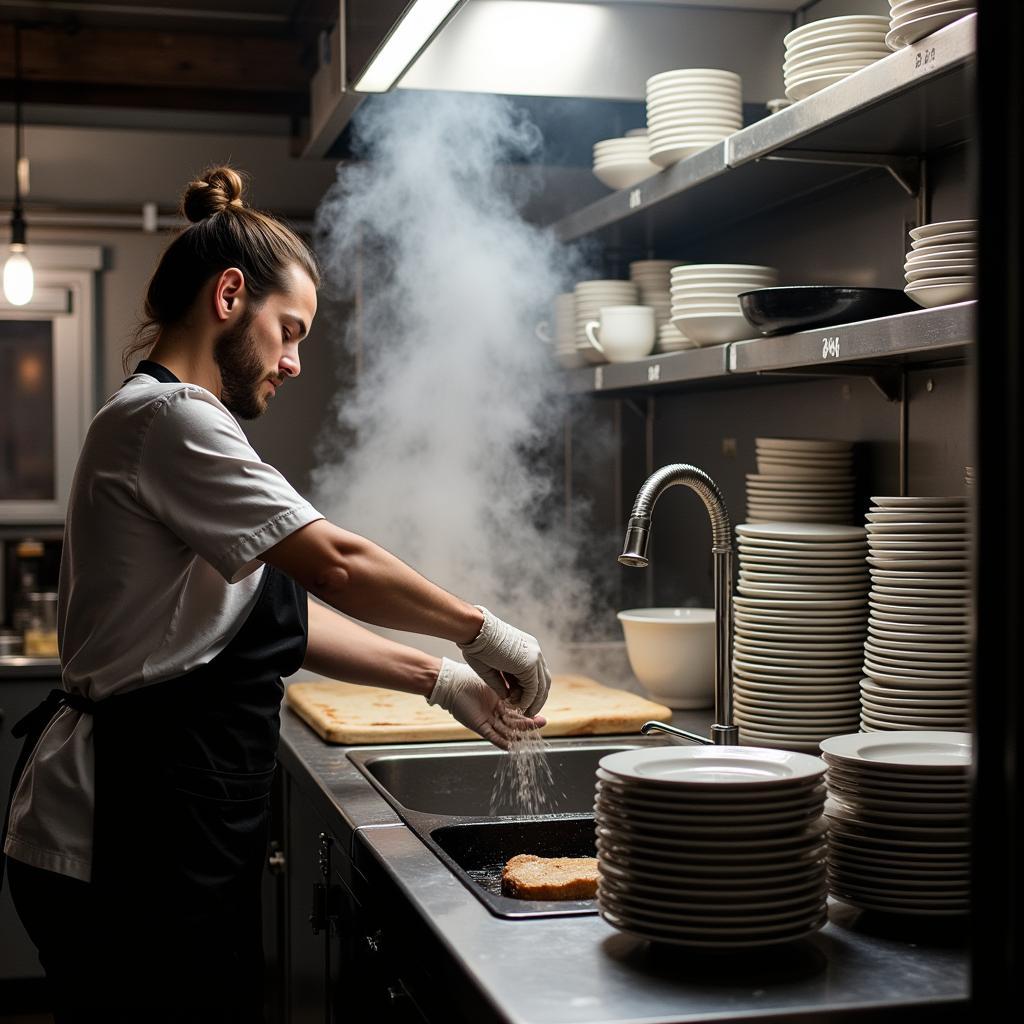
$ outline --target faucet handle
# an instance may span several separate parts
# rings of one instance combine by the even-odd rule
[[[685,730],[680,729],[668,724],[656,721],[648,721],[642,725],[640,730],[642,734],[647,735],[654,731],[660,731],[672,737],[679,737],[697,743],[707,745],[714,745],[713,740]]]

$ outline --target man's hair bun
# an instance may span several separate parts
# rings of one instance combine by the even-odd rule
[[[244,204],[241,198],[244,186],[243,179],[239,173],[227,166],[218,166],[207,170],[201,177],[191,182],[185,191],[182,201],[182,212],[190,222],[197,223],[230,208],[242,208]]]

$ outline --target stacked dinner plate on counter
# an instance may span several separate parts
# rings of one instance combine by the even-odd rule
[[[854,501],[853,446],[851,442],[819,439],[757,438],[755,442],[758,472],[747,476],[747,521],[751,523],[766,522],[796,522],[829,523],[851,525],[854,521]]]
[[[638,304],[639,294],[636,284],[630,281],[609,279],[585,281],[577,283],[574,290],[575,300],[575,348],[589,363],[604,363],[605,359],[588,341],[584,327],[589,320],[600,320],[600,308],[607,307]]]
[[[886,43],[886,34],[890,27],[889,19],[883,16],[865,15],[851,15],[815,21],[791,31],[784,39],[785,46],[784,79],[786,96],[793,100],[803,99],[888,55],[890,51]]]
[[[742,98],[742,85],[740,77],[731,71],[712,69],[684,69],[663,72],[648,79],[646,85],[647,120],[649,146],[649,160],[661,167],[667,167],[712,145],[743,127]]]
[[[825,836],[821,818],[825,764],[817,757],[757,748],[715,746],[642,748],[608,755],[600,760],[595,807],[599,876],[598,905],[602,917],[618,929],[657,942],[713,949],[745,948],[788,942],[814,932],[826,922]]]
[[[967,499],[961,496],[943,497],[875,497],[867,521],[871,584],[868,635],[865,645],[861,728],[865,730],[964,729],[969,727],[971,663],[969,532]]]
[[[976,292],[977,223],[974,219],[929,223],[911,230],[911,249],[907,254],[905,265],[906,286],[904,290],[907,296],[921,306],[930,307],[958,302],[973,298]]]
[[[967,0],[890,0],[890,30],[886,36],[886,42],[892,51],[903,48],[975,11],[975,4]]]
[[[964,732],[938,731],[836,736],[820,744],[826,765],[829,800],[824,811],[829,821],[829,890],[836,899],[866,909],[914,915],[953,915],[966,913],[969,905],[969,799],[968,776],[971,760],[971,734]]]
[[[754,331],[741,310],[738,295],[743,292],[775,285],[778,281],[778,271],[772,267],[741,264],[694,264],[672,267],[671,274],[672,322],[682,334],[699,346],[719,344],[749,338]]]
[[[822,524],[770,523],[738,525],[739,584],[735,603],[735,630],[733,672],[734,712],[742,742],[769,747],[812,752],[824,738],[856,729],[860,712],[859,689],[865,632],[867,579],[865,534],[863,528]]]
[[[648,142],[646,130],[628,133],[625,137],[599,141],[593,145],[593,174],[605,185],[614,189],[629,188],[662,170],[648,159]]]

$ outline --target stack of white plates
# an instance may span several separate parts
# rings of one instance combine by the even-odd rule
[[[641,260],[630,263],[630,278],[638,287],[641,304],[654,308],[656,327],[671,321],[670,271],[672,267],[682,265],[680,260]]]
[[[860,711],[859,689],[865,632],[867,579],[864,529],[822,524],[738,524],[739,585],[735,599],[734,680],[735,716],[743,743],[815,752],[822,738],[856,729]]]
[[[761,946],[793,941],[817,930],[826,922],[825,839],[822,820],[824,763],[817,757],[758,748],[717,746],[644,748],[607,755],[599,762],[595,811],[599,880],[598,903],[601,916],[617,928],[648,940],[686,946],[723,949]]]
[[[951,915],[966,913],[969,903],[969,797],[968,776],[971,760],[971,736],[965,732],[895,732],[879,735],[856,734],[831,738],[820,745],[827,766],[829,798],[825,811],[829,821],[829,889],[834,898],[861,908],[906,914]]]
[[[775,285],[778,281],[778,272],[772,267],[741,264],[694,264],[671,268],[672,323],[686,336],[700,346],[725,343],[749,337],[753,330],[741,310],[737,296],[743,292]]]
[[[694,342],[683,335],[673,323],[669,321],[660,325],[658,329],[658,337],[655,351],[664,353],[699,347]]]
[[[582,355],[587,362],[598,364],[607,361],[589,342],[585,333],[585,326],[588,321],[600,319],[600,308],[605,307],[628,305],[637,305],[639,298],[638,288],[633,282],[610,279],[586,281],[577,283],[574,290],[575,300],[575,350]]]
[[[556,357],[562,366],[568,369],[583,365],[584,359],[576,349],[575,318],[576,309],[574,292],[557,294],[554,305],[554,331],[552,339],[555,349]]]
[[[758,473],[747,475],[747,522],[796,522],[850,524],[854,521],[853,445],[849,442],[817,439],[755,438]]]
[[[793,100],[800,100],[842,79],[889,54],[886,39],[890,19],[883,16],[864,15],[851,15],[815,21],[791,31],[784,39],[785,47],[784,79],[786,96]]]
[[[925,224],[911,230],[911,250],[906,254],[905,273],[907,284],[904,292],[915,302],[924,307],[938,306],[967,300],[974,297],[976,289],[977,222],[972,219]]]
[[[871,580],[869,634],[865,644],[861,728],[866,732],[878,730],[939,729],[964,729],[969,727],[971,665],[969,535],[967,500],[961,496],[927,498],[909,497],[874,497],[867,524]]]
[[[637,134],[631,133],[625,137],[599,141],[593,146],[593,172],[602,183],[613,189],[629,188],[662,170],[659,166],[651,162],[648,157],[648,140],[645,134]]]
[[[975,11],[975,4],[967,0],[890,0],[890,29],[885,41],[893,51],[908,46],[954,21]]]
[[[743,127],[741,78],[731,71],[708,69],[686,69],[663,72],[647,80],[646,88],[649,159],[661,167],[667,167],[712,145]]]

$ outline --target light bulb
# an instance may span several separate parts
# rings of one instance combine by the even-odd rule
[[[10,247],[10,254],[3,267],[3,289],[6,300],[12,305],[23,306],[32,300],[34,289],[34,273],[32,265],[25,252],[24,244],[13,243]]]

